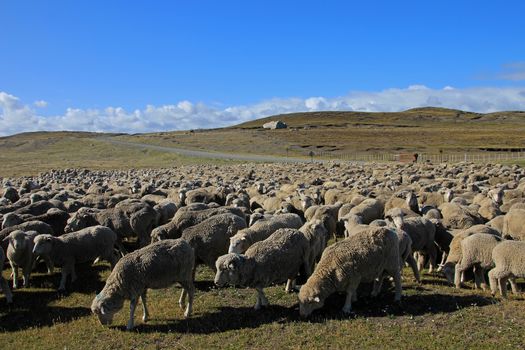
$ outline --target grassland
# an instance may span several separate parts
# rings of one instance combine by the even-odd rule
[[[525,342],[525,303],[521,297],[512,297],[508,300],[493,299],[488,293],[466,289],[459,291],[444,285],[442,278],[429,275],[424,276],[422,286],[413,282],[411,273],[405,269],[404,298],[400,305],[393,304],[393,292],[388,290],[376,300],[364,296],[354,304],[354,315],[344,317],[339,311],[344,301],[344,295],[335,295],[327,300],[326,307],[306,320],[299,318],[296,294],[285,294],[283,284],[266,289],[271,306],[258,312],[252,309],[255,298],[254,290],[229,288],[217,289],[213,286],[213,272],[207,268],[199,268],[196,285],[197,289],[193,316],[185,321],[177,302],[180,290],[177,286],[164,290],[152,290],[149,294],[149,303],[152,320],[145,325],[140,319],[141,311],[136,312],[136,329],[131,332],[124,331],[129,311],[127,302],[115,318],[113,327],[102,327],[90,312],[89,307],[96,292],[102,289],[109,267],[103,263],[91,268],[80,266],[79,281],[68,287],[75,292],[63,296],[54,290],[60,277],[58,273],[47,277],[42,271],[33,275],[31,288],[15,291],[15,304],[7,309],[4,298],[0,296],[0,341],[3,349],[193,349],[226,348],[230,349],[323,348],[463,349],[471,348],[486,349],[520,349]],[[8,271],[4,271],[4,276],[8,278]]]

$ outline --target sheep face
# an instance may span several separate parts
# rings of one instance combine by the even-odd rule
[[[248,226],[250,227],[251,226],[256,222],[261,219],[264,218],[264,215],[260,213],[254,213],[250,215],[249,224]]]
[[[113,320],[114,314],[122,308],[123,304],[123,299],[119,298],[112,297],[108,297],[101,291],[94,299],[92,303],[91,308],[92,313],[98,317],[100,323],[106,326],[111,324]]]
[[[217,286],[222,287],[227,284],[233,285],[237,285],[241,284],[241,276],[240,269],[244,262],[244,257],[238,254],[232,253],[219,257],[216,263],[216,270],[217,270],[214,282]]]
[[[2,229],[9,227],[11,227],[19,224],[23,222],[23,221],[17,214],[13,213],[9,213],[5,215],[2,222]]]
[[[33,254],[39,256],[48,256],[50,253],[52,249],[54,238],[54,237],[48,234],[44,234],[36,237],[34,240]]]
[[[304,286],[300,289],[299,296],[299,310],[301,317],[307,317],[315,310],[321,308],[324,304],[324,300],[321,300],[315,291],[310,290]]]
[[[67,224],[64,230],[66,234],[67,233],[75,232],[89,226],[89,221],[92,219],[90,215],[85,211],[81,209],[78,212],[69,219],[68,218]]]
[[[9,236],[9,241],[15,251],[21,251],[25,249],[26,247],[26,236],[24,232],[20,230],[17,230],[12,232]]]
[[[228,251],[228,253],[234,253],[241,254],[245,252],[248,248],[248,243],[245,237],[239,237],[241,238],[235,237],[231,237],[230,240],[230,245]]]
[[[455,270],[453,265],[449,263],[446,263],[442,270],[443,273],[447,280],[449,284],[453,284],[454,280],[454,278]]]

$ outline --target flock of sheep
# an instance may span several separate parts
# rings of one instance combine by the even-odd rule
[[[30,285],[30,275],[36,264],[45,264],[50,274],[56,266],[61,267],[60,291],[77,279],[75,264],[107,260],[112,270],[102,291],[94,297],[91,308],[102,324],[110,324],[114,314],[122,308],[125,300],[131,301],[128,329],[134,328],[134,314],[139,298],[142,302],[144,323],[149,319],[146,290],[164,288],[179,282],[182,288],[179,304],[188,318],[192,312],[196,264],[204,264],[216,272],[214,283],[219,287],[227,285],[255,288],[257,294],[255,310],[269,304],[263,288],[286,281],[286,291],[293,293],[300,284],[298,297],[300,314],[305,317],[321,307],[328,296],[336,292],[347,293],[342,312],[349,313],[358,296],[358,285],[370,282],[373,296],[381,294],[383,280],[390,276],[395,286],[395,302],[402,298],[402,267],[408,263],[418,283],[423,269],[428,268],[428,273],[440,273],[458,289],[472,270],[476,288],[487,288],[485,278],[487,272],[491,291],[506,296],[507,281],[515,294],[519,291],[515,279],[525,276],[525,169],[515,166],[471,164],[375,164],[316,163],[312,164],[242,164],[217,167],[205,165],[156,170],[96,171],[72,169],[53,171],[34,177],[3,179],[0,202],[1,231],[0,272],[5,268],[6,257],[11,267],[12,289],[19,288],[19,267],[24,288]],[[8,304],[15,298],[7,281],[0,274],[0,285]]]

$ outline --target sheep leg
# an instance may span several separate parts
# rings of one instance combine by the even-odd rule
[[[410,253],[407,257],[406,261],[411,268],[413,272],[415,278],[418,283],[421,283],[419,271],[416,260],[415,260],[413,255],[411,254]]]
[[[517,293],[518,295],[520,291],[518,286],[515,280],[515,277],[509,277],[509,281],[511,286],[512,293],[516,295]]]
[[[138,300],[138,298],[137,297],[130,299],[130,314],[126,329],[129,330],[133,329],[134,325],[134,315]]]
[[[23,286],[27,288],[28,286],[29,288],[29,278],[30,276],[32,263],[30,262],[29,264],[22,269],[23,273]]]
[[[285,291],[288,293],[293,293],[295,289],[296,284],[295,283],[295,279],[288,279],[285,287]]]
[[[499,289],[501,294],[503,298],[506,298],[507,296],[507,283],[508,277],[500,277],[498,280]]]
[[[145,289],[141,296],[142,305],[143,309],[143,316],[142,318],[143,322],[147,322],[149,319],[149,312],[147,306],[147,289]]]
[[[13,284],[13,289],[17,289],[18,287],[18,267],[17,265],[10,262],[11,268],[12,268]]]
[[[377,297],[379,294],[380,293],[385,275],[382,273],[378,278],[374,279],[373,288],[371,295],[373,297]]]
[[[427,250],[429,261],[429,271],[427,271],[431,274],[436,267],[437,251],[436,246],[433,241],[428,245]]]
[[[0,286],[2,289],[5,296],[6,300],[8,304],[12,303],[12,293],[6,280],[0,275]]]
[[[59,286],[58,291],[65,291],[66,288],[65,288],[67,276],[71,273],[71,264],[66,264],[62,267],[61,276],[61,280]]]
[[[77,276],[75,266],[73,265],[72,264],[70,269],[71,277],[71,281],[74,282],[77,280]]]
[[[475,285],[475,289],[481,289],[483,283],[484,288],[485,287],[485,283],[483,273],[484,272],[482,268],[480,266],[476,265],[475,267],[474,265],[474,271]]]
[[[256,288],[257,292],[257,301],[254,307],[255,310],[259,310],[262,306],[266,306],[268,305],[268,301],[265,295],[262,287],[258,287]]]
[[[454,280],[455,288],[460,289],[461,287],[461,277],[463,273],[468,267],[465,267],[461,265],[461,261],[455,265],[455,269]]]
[[[448,256],[447,252],[443,251],[442,254],[442,258],[440,263],[436,271],[439,272],[442,270]]]
[[[417,259],[417,263],[418,271],[423,271],[424,267],[425,257],[419,252],[415,252],[414,254],[414,258]]]
[[[185,283],[181,283],[182,287],[183,287],[183,291],[181,294],[181,299],[183,298],[183,294],[184,292],[184,296],[183,303],[187,294],[188,298],[188,301],[186,309],[184,315],[187,318],[191,316],[192,312],[192,308],[194,297],[194,293],[195,289],[194,288],[193,281],[189,281]]]
[[[491,269],[488,274],[489,278],[489,283],[492,295],[495,296],[496,293],[498,288],[498,284],[497,279],[495,275],[496,273],[495,269]]]
[[[356,291],[358,286],[360,282],[360,278],[357,278],[353,280],[347,288],[346,293],[346,297],[344,305],[341,311],[345,314],[350,314],[351,312],[352,301],[357,301],[357,295]]]
[[[398,302],[401,300],[402,292],[401,275],[400,270],[396,270],[390,273],[392,276],[394,280],[395,290],[395,296],[394,301]]]
[[[179,306],[182,310],[184,308],[186,301],[187,292],[185,288],[182,288],[182,289],[179,300]]]
[[[52,274],[54,271],[54,264],[50,258],[46,256],[44,256],[43,259],[46,265],[48,272],[48,274]]]

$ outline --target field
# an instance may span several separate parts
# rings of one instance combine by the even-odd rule
[[[0,297],[0,337],[3,349],[108,349],[115,348],[150,349],[251,348],[263,349],[280,348],[376,348],[433,349],[499,348],[510,349],[520,348],[525,343],[525,301],[520,297],[511,296],[509,300],[493,299],[489,293],[465,289],[459,291],[444,285],[443,278],[424,274],[422,285],[416,285],[408,268],[404,272],[404,297],[400,305],[393,304],[393,291],[387,291],[376,300],[364,297],[354,304],[354,314],[346,318],[340,311],[345,296],[336,295],[328,299],[326,307],[306,320],[299,318],[297,294],[286,294],[282,285],[266,289],[271,306],[257,312],[252,309],[255,298],[255,290],[230,288],[216,289],[213,285],[213,272],[207,268],[199,268],[194,313],[190,319],[184,320],[177,302],[180,291],[178,287],[149,291],[149,303],[152,320],[145,324],[140,320],[141,311],[138,307],[135,317],[137,328],[131,332],[124,331],[128,315],[128,303],[116,316],[112,327],[102,327],[91,313],[89,307],[96,292],[101,290],[109,270],[109,265],[99,264],[94,269],[80,268],[79,281],[69,287],[75,292],[63,295],[54,291],[60,277],[57,272],[50,278],[42,272],[34,274],[32,288],[15,291],[16,300],[14,306],[7,308],[4,299]],[[8,278],[8,270],[3,275]]]
[[[178,305],[179,287],[149,291],[149,303],[152,320],[145,324],[140,320],[142,311],[138,307],[135,317],[137,328],[131,332],[125,331],[129,303],[118,313],[112,327],[102,327],[90,311],[91,300],[102,289],[110,267],[103,263],[93,267],[79,266],[79,282],[67,285],[71,293],[59,294],[55,289],[60,278],[59,273],[48,276],[41,267],[31,278],[32,287],[14,291],[14,305],[8,306],[0,293],[0,349],[158,349],[245,348],[268,349],[294,348],[447,349],[518,349],[525,344],[525,302],[522,296],[510,296],[508,300],[492,297],[490,293],[472,289],[472,283],[460,290],[447,286],[443,276],[424,274],[421,286],[413,280],[411,271],[405,268],[403,284],[404,297],[400,304],[393,303],[393,289],[385,285],[385,292],[377,299],[363,296],[353,306],[353,314],[347,318],[340,312],[344,299],[344,295],[334,295],[328,299],[325,307],[308,319],[299,318],[297,295],[285,293],[283,284],[266,289],[271,306],[254,312],[255,292],[249,289],[214,288],[213,272],[205,267],[198,268],[194,314],[186,321]],[[42,171],[63,168],[116,169],[177,167],[192,164],[214,163],[220,166],[229,161],[212,158],[197,158],[139,146],[143,144],[230,153],[304,157],[310,150],[330,152],[445,152],[484,152],[488,149],[522,149],[525,130],[525,112],[504,112],[484,115],[439,109],[419,109],[398,113],[378,113],[330,112],[277,116],[223,129],[170,132],[131,135],[66,132],[38,132],[0,138],[0,178],[35,175]],[[284,130],[263,130],[259,127],[267,120],[284,120],[290,127]],[[107,141],[117,140],[135,143],[136,148]],[[2,275],[8,279],[11,270],[6,268]]]

